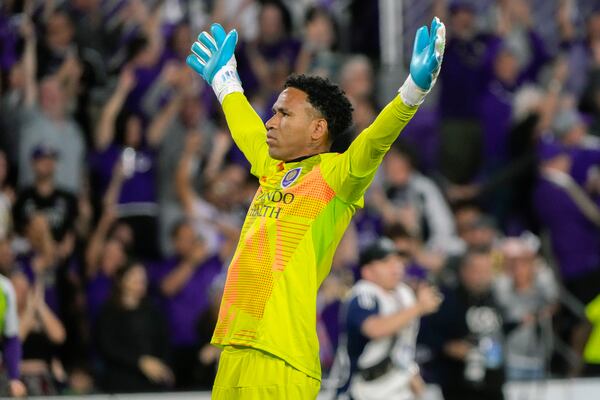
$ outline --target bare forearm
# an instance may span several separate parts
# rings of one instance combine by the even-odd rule
[[[190,178],[192,166],[193,154],[184,153],[177,168],[175,180],[175,187],[177,195],[186,213],[188,214],[192,213],[195,194],[190,181]]]
[[[120,173],[115,173],[112,178],[104,197],[104,207],[113,207],[117,204],[118,200],[119,194],[122,188],[124,178],[122,177]]]
[[[472,347],[469,343],[464,340],[454,340],[445,344],[443,350],[446,355],[457,360],[465,360],[468,354]]]
[[[412,322],[415,319],[421,317],[421,309],[416,305],[387,316],[373,316],[368,318],[363,324],[361,329],[364,335],[372,339],[377,339],[392,336]]]
[[[106,104],[102,111],[97,130],[96,132],[95,143],[97,150],[104,150],[112,141],[114,137],[114,124],[118,114],[122,107],[127,96],[127,92],[118,88],[117,88],[112,96]]]
[[[28,309],[20,319],[19,324],[19,338],[23,343],[31,331],[33,326],[35,317],[33,309]]]
[[[186,261],[183,261],[169,274],[164,278],[160,285],[162,294],[168,297],[171,297],[179,293],[181,289],[185,286],[194,271],[194,265]]]
[[[37,102],[37,90],[36,79],[37,69],[36,46],[36,39],[33,37],[26,40],[25,45],[24,58],[25,84],[25,105],[31,107]]]
[[[38,310],[44,331],[47,333],[48,337],[52,343],[57,344],[61,344],[64,342],[66,335],[65,330],[62,324],[45,303],[39,306]]]
[[[165,135],[167,126],[174,118],[180,110],[182,102],[182,98],[178,95],[170,101],[166,108],[153,119],[148,131],[148,142],[151,147],[157,147],[160,143]]]
[[[88,277],[91,277],[95,275],[100,254],[106,238],[109,229],[112,222],[112,220],[103,216],[100,220],[96,229],[92,235],[85,253],[86,265],[87,265],[86,272]]]

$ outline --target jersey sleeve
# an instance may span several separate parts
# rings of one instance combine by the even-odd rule
[[[361,293],[350,300],[347,309],[347,327],[349,331],[361,332],[362,325],[370,316],[379,314],[379,306],[375,294]]]
[[[262,121],[243,94],[238,92],[234,92],[226,96],[223,102],[223,110],[234,141],[251,164],[251,173],[259,178],[263,173],[265,166],[270,159],[266,142],[266,127]]]
[[[347,202],[354,203],[360,200],[373,179],[378,168],[387,152],[402,130],[417,111],[418,106],[411,107],[403,103],[400,96],[396,96],[381,112],[372,124],[362,132],[358,136],[352,143],[347,151],[331,159],[331,161],[322,166],[323,177],[339,198]]]
[[[6,299],[6,311],[4,327],[3,332],[3,336],[8,338],[12,337],[16,337],[18,334],[18,318],[16,297],[13,286],[7,278],[6,280],[2,280],[2,289],[5,293]]]

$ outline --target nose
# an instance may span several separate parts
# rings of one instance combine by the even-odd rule
[[[266,123],[265,125],[267,129],[268,130],[272,129],[277,128],[279,122],[279,118],[277,114],[274,114]]]

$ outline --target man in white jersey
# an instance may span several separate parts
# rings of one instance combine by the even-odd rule
[[[338,399],[369,400],[406,400],[414,398],[423,390],[423,382],[414,359],[419,320],[421,316],[435,312],[442,301],[441,297],[435,289],[427,285],[420,286],[416,293],[402,281],[405,267],[392,241],[387,238],[381,238],[362,252],[360,259],[361,269],[361,279],[354,286],[344,308],[343,323],[346,332],[340,343],[340,351],[338,355],[338,373],[345,383],[338,391]]]

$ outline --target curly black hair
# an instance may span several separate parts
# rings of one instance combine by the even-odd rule
[[[292,74],[286,80],[284,86],[286,88],[292,87],[300,90],[306,93],[310,104],[321,113],[327,122],[330,142],[334,142],[335,139],[345,134],[352,123],[352,114],[353,108],[350,102],[341,89],[326,78],[315,76],[309,76],[301,74]]]

